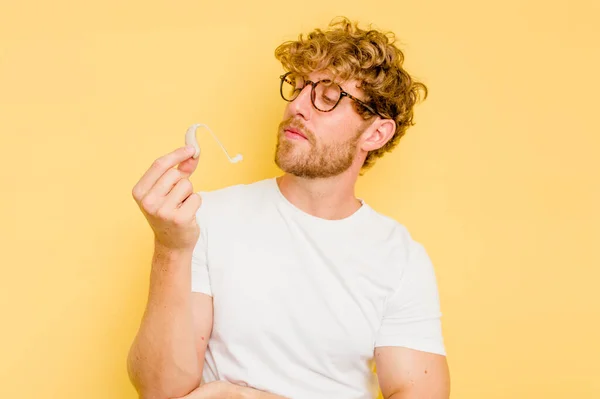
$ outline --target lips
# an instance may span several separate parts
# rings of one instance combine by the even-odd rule
[[[299,136],[300,138],[307,139],[307,137],[299,130],[295,128],[289,127],[288,127],[284,129],[284,132],[289,135],[295,136]]]

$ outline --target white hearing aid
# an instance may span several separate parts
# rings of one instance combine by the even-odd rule
[[[212,131],[207,125],[203,124],[192,124],[187,130],[185,136],[185,144],[193,146],[195,149],[195,153],[192,158],[196,159],[200,154],[200,148],[197,140],[196,133],[198,127],[203,127],[207,129],[221,147],[223,151],[228,158],[231,163],[236,163],[242,160],[243,158],[241,154],[238,154],[232,158],[229,155],[224,147]]]

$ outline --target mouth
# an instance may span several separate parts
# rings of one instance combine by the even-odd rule
[[[289,127],[288,127],[284,129],[284,133],[288,138],[292,139],[296,139],[307,140],[307,137],[299,130],[295,128]]]

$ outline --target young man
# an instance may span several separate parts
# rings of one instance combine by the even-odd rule
[[[132,193],[156,234],[148,306],[128,358],[129,376],[142,398],[246,398],[341,399],[376,398],[380,388],[384,398],[449,398],[449,376],[441,330],[439,301],[433,266],[423,246],[411,238],[405,226],[379,213],[353,194],[358,176],[380,156],[394,148],[412,122],[413,107],[425,86],[413,80],[402,67],[403,55],[386,34],[373,30],[363,30],[343,18],[325,31],[317,30],[300,40],[282,44],[275,52],[287,72],[280,77],[280,93],[288,103],[279,126],[275,162],[284,172],[283,176],[196,194],[188,179],[198,163],[184,147],[157,159],[136,185]]]

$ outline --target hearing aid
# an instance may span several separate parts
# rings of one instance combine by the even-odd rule
[[[242,154],[238,154],[232,158],[229,155],[225,148],[221,143],[216,136],[208,126],[204,124],[192,124],[187,130],[185,136],[185,144],[193,146],[195,148],[195,152],[192,158],[197,159],[199,156],[201,151],[197,140],[197,130],[200,126],[206,128],[221,147],[223,151],[231,163],[235,163],[240,162],[243,158]]]

